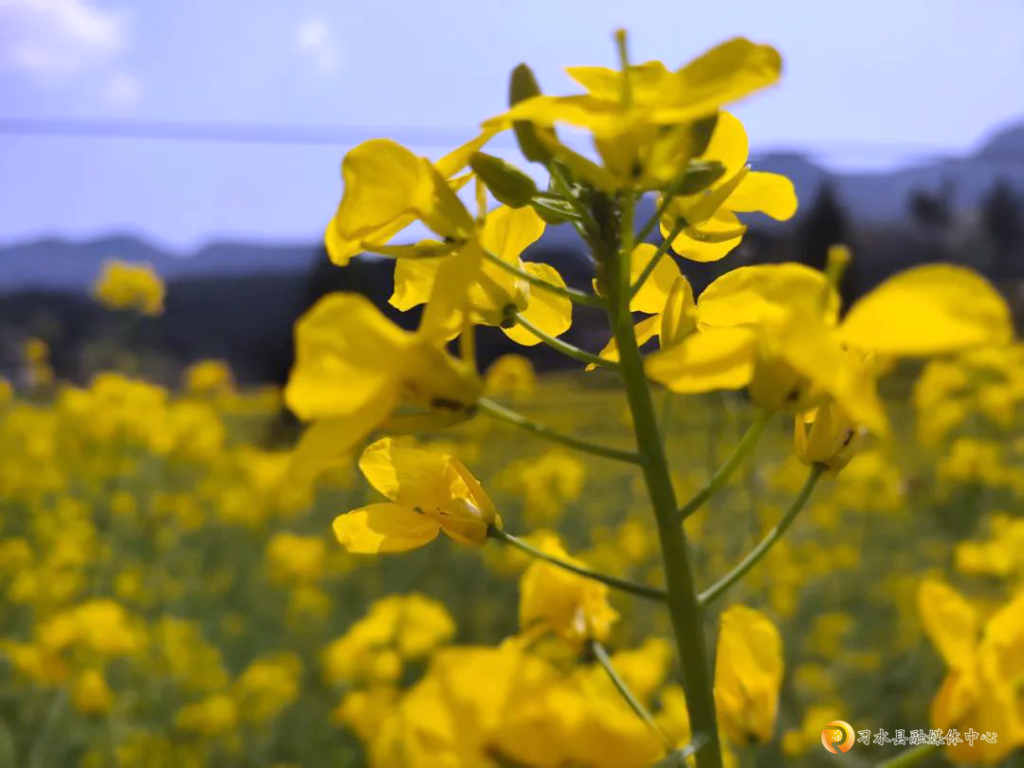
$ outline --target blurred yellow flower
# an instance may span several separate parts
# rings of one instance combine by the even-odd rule
[[[734,744],[745,745],[752,741],[767,742],[773,738],[778,708],[778,700],[783,674],[782,640],[777,628],[762,612],[742,605],[733,605],[721,614],[715,669],[715,696],[723,729]]]
[[[109,711],[112,703],[113,697],[102,671],[91,667],[78,675],[72,684],[71,701],[76,710],[87,715],[95,715],[104,714]]]
[[[234,390],[234,378],[229,364],[222,360],[208,359],[195,362],[186,369],[184,375],[184,385],[187,392],[194,395],[208,396],[228,394]]]
[[[323,572],[326,553],[326,544],[323,539],[317,536],[305,536],[283,531],[272,536],[267,546],[267,557],[271,578],[287,585],[295,586],[313,583],[320,579]]]
[[[165,287],[163,282],[152,266],[145,264],[135,264],[118,260],[108,260],[104,265],[100,275],[93,287],[93,295],[108,308],[118,310],[135,310],[146,315],[157,315],[163,313],[164,305]]]
[[[608,587],[604,584],[572,573],[564,569],[540,560],[534,560],[520,578],[519,620],[521,631],[530,636],[552,633],[577,646],[590,639],[605,641],[620,615],[608,604]],[[569,556],[558,541],[553,537],[539,545],[545,552],[561,560],[580,566],[585,564]]]
[[[333,641],[324,649],[321,659],[324,679],[332,685],[385,682],[394,680],[401,674],[403,661],[421,659],[449,641],[455,633],[455,624],[443,605],[436,601],[415,593],[407,595],[390,595],[376,601],[366,615],[350,627],[347,633]]]
[[[467,417],[474,407],[482,386],[472,364],[451,357],[442,347],[439,325],[449,314],[442,304],[431,302],[416,333],[406,332],[389,321],[363,295],[338,293],[321,299],[296,325],[296,360],[285,393],[287,405],[303,420],[316,422],[307,430],[295,453],[295,467],[311,476],[345,456],[372,431],[388,421],[402,402],[432,411],[449,421]]]
[[[536,388],[537,380],[532,364],[528,358],[515,354],[506,354],[496,359],[488,368],[484,377],[484,391],[491,396],[507,396],[514,400],[525,398],[532,394]]]
[[[949,586],[940,581],[924,580],[918,588],[918,607],[924,631],[945,661],[948,672],[932,702],[931,719],[933,728],[968,730],[997,734],[998,739],[948,744],[946,749],[952,759],[965,762],[997,762],[1024,743],[1024,700],[1021,693],[1024,682],[1024,593],[1020,594],[987,619],[983,627],[972,605]]]

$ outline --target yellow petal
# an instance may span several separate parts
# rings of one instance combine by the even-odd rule
[[[666,348],[673,346],[696,329],[696,308],[691,285],[684,276],[680,275],[673,284],[661,315],[660,346]]]
[[[383,242],[413,220],[417,210],[427,206],[433,192],[427,162],[399,144],[387,139],[374,139],[359,144],[347,153],[341,166],[345,190],[336,214],[328,228],[325,240],[331,259],[341,266],[362,250],[362,240],[372,239],[376,242]]]
[[[978,637],[978,619],[973,607],[958,593],[946,584],[931,579],[921,582],[918,592],[918,606],[924,630],[951,669],[963,668],[973,663]]]
[[[712,136],[704,153],[701,157],[706,160],[713,160],[722,164],[725,169],[721,179],[730,179],[743,168],[747,163],[749,155],[749,143],[746,131],[741,121],[730,113],[724,111],[719,113]]]
[[[550,336],[556,337],[569,330],[572,320],[572,304],[570,299],[538,287],[531,287],[528,304],[521,313],[526,320]],[[547,264],[536,262],[528,262],[522,265],[525,271],[553,285],[564,288],[565,283],[555,268]],[[516,342],[525,346],[534,346],[541,340],[521,326],[517,325],[503,330],[507,336]]]
[[[687,97],[686,110],[676,117],[686,114],[689,119],[710,114],[724,104],[736,101],[755,91],[777,82],[781,75],[782,61],[778,52],[770,46],[756,44],[744,38],[737,37],[718,45],[684,67],[678,73]]]
[[[838,311],[840,297],[822,273],[798,263],[786,263],[736,268],[716,279],[701,295],[697,304],[699,322],[703,325],[723,326],[738,325],[762,325],[796,314],[806,317],[821,317],[824,322],[830,322]]]
[[[359,461],[359,468],[373,487],[390,500],[410,508],[418,508],[427,512],[443,507],[450,499],[450,489],[453,476],[450,470],[450,457],[440,452],[419,449],[409,441],[387,437],[376,441],[365,449]]]
[[[798,203],[793,184],[787,177],[773,173],[751,171],[729,197],[726,204],[730,210],[741,212],[761,212],[776,220],[782,221],[790,219],[796,212]]]
[[[714,237],[703,240],[694,237],[691,230],[684,230],[672,241],[672,250],[680,256],[689,260],[704,263],[717,261],[725,257],[741,243],[745,227],[731,211],[720,209],[710,218],[703,221],[700,225],[700,230]],[[663,237],[668,237],[673,229],[663,220],[660,227]]]
[[[695,393],[726,389],[738,389],[748,385],[753,374],[755,357],[755,335],[743,328],[710,328],[690,335],[677,344],[651,355],[645,360],[645,370],[650,377],[677,393]]]
[[[401,311],[406,311],[414,307],[427,302],[433,289],[436,276],[441,264],[440,258],[428,258],[424,259],[400,259],[396,262],[394,274],[394,290],[388,302]]]
[[[333,524],[334,532],[339,542],[350,552],[358,554],[370,554],[406,551],[420,547],[435,539],[440,528],[435,520],[394,503],[380,503],[366,506],[336,517]]]
[[[505,206],[500,206],[487,214],[480,236],[481,245],[487,250],[507,262],[518,266],[518,260],[523,252],[543,235],[545,228],[544,221],[528,206],[516,209]]]
[[[566,73],[589,92],[590,96],[604,101],[615,102],[621,98],[623,71],[595,66],[566,67]],[[642,101],[655,97],[674,76],[661,61],[651,61],[629,67],[630,84],[635,96]]]
[[[945,263],[912,268],[887,280],[853,305],[840,328],[841,339],[852,346],[887,355],[922,356],[948,353],[984,345],[1006,343],[1013,334],[1010,312],[1005,301],[986,279],[969,269]]]
[[[661,257],[641,288],[630,301],[631,311],[653,314],[662,312],[675,282],[681,275],[679,268],[670,254],[665,252]],[[654,245],[645,243],[637,246],[633,252],[631,262],[631,283],[635,283],[656,254],[657,249]]]
[[[347,459],[350,453],[384,422],[389,414],[394,410],[397,400],[397,392],[387,391],[376,398],[367,402],[347,418],[336,418],[315,422],[305,430],[292,454],[289,471],[299,486],[314,481],[321,473]]]
[[[397,366],[411,343],[412,336],[388,321],[365,296],[351,293],[334,293],[322,299],[296,323],[296,360],[285,390],[285,402],[301,419],[310,420],[353,415],[395,384]]]

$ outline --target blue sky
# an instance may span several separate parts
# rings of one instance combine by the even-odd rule
[[[555,0],[394,2],[357,0],[268,2],[236,0],[186,0],[131,3],[126,0],[0,0],[0,126],[11,119],[172,121],[314,128],[339,140],[310,146],[0,134],[0,244],[46,235],[89,237],[113,231],[135,231],[181,251],[219,237],[288,241],[316,240],[341,191],[337,165],[348,144],[385,131],[431,155],[471,135],[479,120],[503,108],[507,73],[519,60],[531,63],[547,91],[568,89],[562,65],[615,62],[611,33],[618,25],[630,29],[634,59],[659,58],[674,67],[726,37],[740,34],[778,46],[787,62],[783,84],[739,106],[756,149],[797,148],[834,167],[874,169],[916,161],[924,156],[968,152],[993,130],[1024,117],[1024,3],[1019,0],[862,0],[858,3],[796,0],[695,3],[682,0]]]

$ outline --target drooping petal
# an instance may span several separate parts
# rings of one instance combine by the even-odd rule
[[[394,503],[379,503],[369,505],[338,516],[334,519],[333,530],[338,540],[350,553],[367,554],[402,552],[420,547],[432,541],[438,534],[440,526],[434,519]]]
[[[395,369],[411,342],[411,335],[393,324],[364,296],[352,293],[334,293],[322,299],[296,323],[296,360],[285,390],[285,402],[301,419],[310,420],[353,415],[394,382],[396,375]]]
[[[373,431],[382,425],[397,405],[398,393],[391,389],[386,389],[344,418],[333,418],[315,422],[305,429],[292,454],[289,471],[300,485],[315,480],[321,473],[345,460]]]
[[[922,356],[948,353],[984,345],[1006,343],[1012,336],[1012,323],[1009,309],[1005,301],[987,280],[970,269],[946,263],[915,267],[890,278],[854,304],[841,324],[840,335],[846,343],[865,350],[896,356]]]
[[[433,289],[437,273],[441,265],[440,258],[427,258],[423,259],[399,259],[396,263],[394,273],[394,289],[392,295],[389,299],[390,304],[401,311],[407,311],[414,307],[427,302]]]

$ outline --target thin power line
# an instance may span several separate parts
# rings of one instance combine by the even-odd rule
[[[333,125],[305,126],[279,124],[154,120],[0,118],[0,135],[66,138],[122,138],[190,142],[239,143],[323,146],[350,146],[371,138],[389,137],[414,146],[437,148],[455,146],[473,137],[473,126],[367,126]],[[902,155],[904,159],[939,160],[961,156],[947,149],[915,142],[895,142],[837,140],[807,142],[800,146],[762,148],[752,153],[755,158],[775,154],[793,154],[808,157],[888,157]],[[1015,153],[990,152],[985,153],[985,160],[1020,162],[1021,158]],[[511,134],[502,134],[492,139],[492,145],[507,148],[515,145]]]

